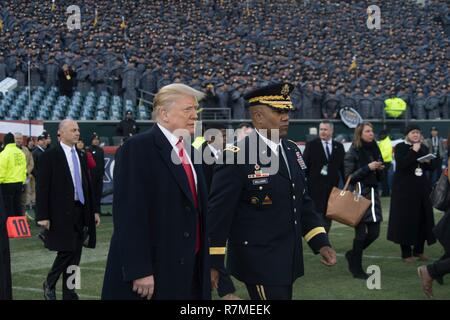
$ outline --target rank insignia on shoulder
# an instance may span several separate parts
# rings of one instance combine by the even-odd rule
[[[227,147],[223,150],[226,151],[230,151],[234,153],[236,153],[240,151],[240,148],[236,146],[231,146]]]
[[[300,152],[298,150],[296,153],[297,160],[300,166],[304,171],[305,169],[306,171],[307,167],[302,157]]]

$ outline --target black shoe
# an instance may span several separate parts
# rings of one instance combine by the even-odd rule
[[[43,285],[44,295],[45,300],[56,300],[56,294],[55,289],[52,289],[48,286],[47,281],[44,281]]]
[[[353,272],[353,277],[357,279],[367,280],[369,277],[369,275],[363,271],[362,270],[354,273]]]

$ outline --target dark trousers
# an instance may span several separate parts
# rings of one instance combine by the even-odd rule
[[[22,189],[23,183],[10,183],[6,184],[2,184],[1,189],[3,197],[5,210],[7,217],[14,216],[18,216],[23,215],[23,210],[21,202],[22,193]]]
[[[74,209],[74,214],[77,218],[78,223],[74,227],[77,233],[77,242],[74,251],[59,251],[55,259],[52,267],[46,279],[48,286],[52,289],[54,289],[58,280],[62,274],[63,282],[62,289],[63,295],[63,300],[73,300],[78,298],[74,289],[69,288],[67,281],[70,276],[73,276],[73,270],[67,270],[71,266],[79,266],[82,252],[83,240],[82,229],[83,231],[83,209],[81,205],[77,204]],[[69,274],[68,271],[72,271]]]
[[[419,223],[419,227],[417,241],[418,242],[413,245],[409,244],[400,244],[402,256],[403,259],[408,258],[413,256],[417,256],[424,253],[424,249],[426,238],[426,228],[425,230],[426,222],[425,216],[423,213],[420,217]]]
[[[2,221],[0,221],[0,296],[0,300],[12,300],[12,286],[11,273],[10,254],[9,241],[5,225]],[[0,213],[0,219],[3,220],[2,213]]]
[[[413,246],[409,245],[400,245],[401,249],[402,257],[403,259],[408,258],[413,256],[417,256],[424,253],[424,249],[425,241],[424,241],[419,244]]]
[[[429,265],[427,265],[427,269],[430,275],[433,279],[440,278],[441,278],[445,275],[450,273],[450,256],[445,257],[447,258],[441,259]]]
[[[380,230],[380,222],[372,223],[366,223],[362,222],[355,227],[355,235],[353,251],[361,251],[365,249],[371,245],[379,236]],[[356,249],[355,247],[355,243],[358,243]]]
[[[221,269],[218,269],[219,275],[218,290],[217,288],[218,296],[223,297],[228,294],[233,293],[235,292],[235,288],[230,276],[227,271],[223,268],[219,268]]]
[[[256,285],[252,285],[246,284],[247,289],[251,300],[292,300],[292,286],[274,286]]]

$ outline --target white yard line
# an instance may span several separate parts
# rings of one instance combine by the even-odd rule
[[[32,292],[36,292],[44,294],[43,293],[43,289],[34,288],[26,287],[21,287],[13,286],[13,290],[25,291]],[[77,293],[80,298],[95,299],[100,299],[100,297],[99,296],[95,296],[80,294]]]

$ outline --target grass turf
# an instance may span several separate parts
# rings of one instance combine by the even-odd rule
[[[297,280],[294,285],[294,299],[308,300],[321,299],[352,299],[356,300],[383,299],[426,299],[421,290],[420,282],[415,269],[424,262],[418,262],[411,264],[405,264],[400,258],[400,247],[386,240],[387,224],[389,209],[389,198],[382,199],[384,221],[382,224],[380,237],[364,253],[363,265],[367,268],[370,264],[380,266],[381,274],[381,289],[368,289],[365,281],[352,278],[347,269],[347,263],[343,255],[351,246],[354,233],[353,229],[334,222],[330,234],[331,242],[338,255],[338,264],[333,267],[327,267],[321,264],[318,256],[313,255],[308,246],[304,244],[305,276]],[[40,241],[36,236],[40,229],[30,222],[33,237],[26,239],[10,239],[13,280],[13,298],[30,300],[43,299],[42,290],[42,284],[56,254],[45,249]],[[100,297],[107,254],[112,231],[112,217],[103,216],[101,225],[97,231],[97,249],[84,249],[81,262],[81,289],[77,290],[81,299],[99,299]],[[450,280],[448,276],[443,286],[433,282],[433,289],[435,297],[439,299],[450,299]],[[444,253],[439,243],[425,249],[425,253],[431,261],[439,258]],[[235,281],[237,290],[236,294],[243,298],[248,299],[247,291],[242,283]],[[61,299],[61,279],[57,286],[57,298]],[[436,223],[441,217],[442,213],[435,213]],[[110,211],[111,207],[107,206],[102,211]],[[214,299],[218,298],[214,292]]]

